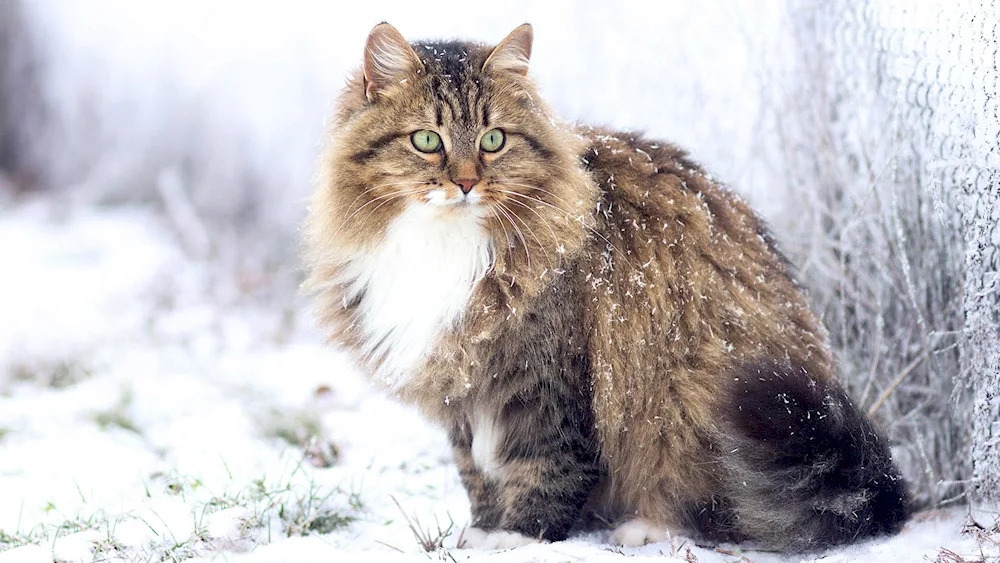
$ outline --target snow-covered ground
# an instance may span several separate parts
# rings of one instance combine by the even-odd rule
[[[161,218],[141,208],[76,209],[38,201],[0,210],[0,250],[4,272],[0,278],[0,562],[210,560],[259,561],[616,561],[630,557],[709,562],[802,560],[770,553],[697,547],[684,537],[636,549],[612,547],[606,532],[577,535],[567,541],[497,553],[437,547],[425,552],[412,529],[425,534],[431,544],[452,542],[469,518],[467,502],[443,434],[409,410],[372,391],[341,354],[321,345],[301,301],[269,309],[240,297],[239,287],[185,256]],[[827,561],[923,561],[949,556],[943,548],[976,562],[1000,554],[997,545],[962,532],[967,508],[919,514],[899,536],[805,558]]]

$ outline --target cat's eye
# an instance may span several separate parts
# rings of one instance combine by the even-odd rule
[[[418,151],[426,153],[433,153],[439,151],[442,145],[440,136],[436,132],[429,130],[421,130],[414,132],[411,136],[411,141],[413,145]]]
[[[505,143],[505,135],[503,131],[499,129],[492,129],[483,135],[480,141],[480,146],[483,151],[488,152],[497,152],[503,148]]]

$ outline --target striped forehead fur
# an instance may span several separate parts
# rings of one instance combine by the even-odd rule
[[[428,69],[430,77],[430,91],[435,103],[436,123],[439,127],[444,125],[442,111],[448,111],[452,121],[462,121],[467,125],[479,124],[483,126],[488,125],[488,105],[489,101],[483,76],[479,69],[485,59],[486,51],[484,46],[466,42],[451,41],[453,42],[439,42],[415,43],[415,51]]]

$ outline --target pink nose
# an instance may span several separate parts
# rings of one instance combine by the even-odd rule
[[[454,183],[458,185],[464,194],[468,194],[473,188],[478,181],[478,179],[460,179],[458,180],[454,180]]]

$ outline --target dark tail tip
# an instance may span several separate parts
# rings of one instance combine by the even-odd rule
[[[727,495],[733,516],[728,523],[742,535],[772,547],[793,551],[809,551],[900,531],[909,514],[906,483],[892,461],[887,441],[835,382],[821,383],[813,380],[805,370],[766,362],[747,366],[733,380],[723,412],[722,455]]]

